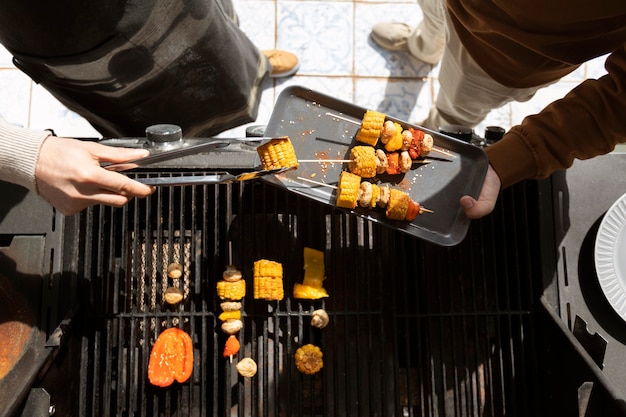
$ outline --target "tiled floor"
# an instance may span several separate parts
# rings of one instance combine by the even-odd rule
[[[264,124],[268,121],[278,94],[287,86],[301,85],[361,106],[374,109],[409,122],[417,122],[425,117],[437,90],[437,68],[420,62],[403,54],[386,52],[375,46],[369,38],[369,32],[374,23],[383,20],[402,20],[414,25],[421,19],[421,11],[415,1],[390,0],[360,1],[347,0],[329,1],[299,0],[235,0],[242,28],[260,49],[282,48],[296,52],[301,60],[300,70],[294,77],[278,81],[269,81],[265,89],[262,103],[256,124]],[[12,66],[9,53],[0,47],[0,112],[8,121],[36,128],[53,128],[60,136],[97,137],[98,135],[85,120],[66,109],[45,91]],[[550,102],[560,97],[584,79],[603,75],[604,58],[598,58],[582,67],[558,83],[540,92],[529,102],[512,104],[492,112],[484,123],[477,127],[476,132],[480,134],[486,125],[497,125],[507,128],[521,121],[525,115],[536,112]],[[243,126],[224,135],[243,134]]]

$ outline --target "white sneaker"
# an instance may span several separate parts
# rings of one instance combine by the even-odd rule
[[[372,29],[371,37],[374,42],[384,49],[391,51],[407,52],[416,58],[423,62],[434,65],[438,63],[442,56],[445,49],[446,42],[444,34],[431,36],[434,39],[427,39],[422,30],[422,22],[415,28],[400,22],[384,22],[376,24]]]

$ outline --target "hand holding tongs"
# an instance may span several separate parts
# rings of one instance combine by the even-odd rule
[[[222,139],[215,139],[196,145],[184,147],[162,152],[138,159],[120,163],[111,164],[103,166],[105,169],[118,172],[124,171],[174,159],[203,152],[207,152],[226,147],[233,143],[266,141],[272,138],[260,137],[250,137],[252,138]],[[169,186],[207,184],[223,184],[254,179],[264,176],[277,174],[291,170],[294,167],[288,167],[270,170],[261,170],[243,173],[236,175],[231,174],[227,172],[218,172],[205,175],[185,175],[166,177],[135,178],[135,180],[147,185],[164,186]]]

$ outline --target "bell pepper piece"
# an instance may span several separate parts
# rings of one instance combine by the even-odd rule
[[[170,385],[175,381],[183,383],[189,379],[193,370],[193,344],[190,336],[184,331],[178,328],[168,328],[159,335],[152,348],[148,366],[148,378],[151,384],[161,387],[166,387]]]

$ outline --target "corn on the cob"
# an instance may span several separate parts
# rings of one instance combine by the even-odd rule
[[[282,300],[284,297],[283,279],[283,271],[282,264],[268,260],[262,259],[254,263],[254,299],[275,300]]]
[[[353,146],[350,153],[349,171],[354,174],[358,175],[363,178],[371,178],[376,175],[377,161],[375,150],[372,146]]]
[[[405,192],[400,190],[394,189],[390,189],[390,194],[389,201],[386,208],[386,218],[393,220],[404,220],[408,209],[410,200],[410,196]]]
[[[241,300],[245,296],[246,292],[246,287],[245,280],[241,279],[240,280],[232,282],[221,280],[217,282],[216,287],[217,294],[220,299],[225,300]]]
[[[373,146],[375,146],[381,133],[385,119],[385,114],[371,110],[367,110],[362,120],[360,129],[356,136],[356,140],[363,143]]]
[[[268,170],[289,167],[298,167],[298,161],[292,143],[288,137],[273,138],[265,144],[258,147],[257,152],[260,158],[262,168]]]
[[[346,171],[342,171],[339,178],[339,182],[337,190],[336,205],[339,207],[353,209],[357,206],[358,192],[360,187],[361,177]]]
[[[319,347],[311,344],[307,344],[297,349],[294,356],[297,369],[302,373],[309,375],[313,375],[321,370],[323,366],[323,353]]]

